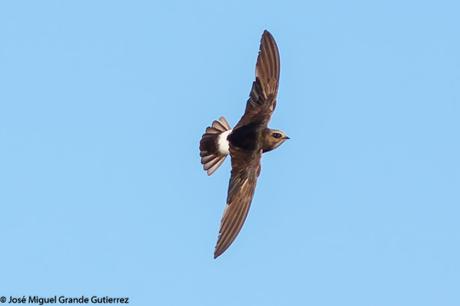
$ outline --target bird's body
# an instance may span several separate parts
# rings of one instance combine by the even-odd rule
[[[222,164],[227,155],[231,155],[232,168],[228,191],[227,204],[221,222],[218,240],[214,254],[215,258],[221,255],[231,244],[238,234],[247,216],[254,193],[257,179],[260,173],[260,161],[262,153],[268,152],[280,146],[288,138],[284,132],[268,128],[268,123],[276,105],[280,67],[279,53],[274,39],[268,31],[263,32],[256,67],[256,78],[253,84],[244,115],[232,130],[223,116],[214,121],[207,129],[200,142],[200,155],[204,170],[210,175]]]
[[[228,139],[229,134],[232,132],[232,129],[229,130],[224,132],[220,134],[219,135],[217,143],[218,151],[220,154],[224,155],[228,155],[229,153],[229,147],[230,145]]]

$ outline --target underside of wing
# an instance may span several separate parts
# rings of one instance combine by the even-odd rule
[[[280,73],[280,61],[279,50],[273,37],[268,31],[264,31],[261,40],[259,52],[256,65],[256,77],[251,89],[250,96],[247,102],[245,113],[237,124],[235,128],[254,122],[258,122],[262,125],[267,125],[272,113],[276,106],[276,99],[278,88]]]
[[[272,35],[268,31],[264,31],[261,41],[259,53],[256,66],[256,80],[260,81],[263,97],[267,98],[271,96],[277,97],[276,96],[278,90],[278,86],[280,74],[280,60],[279,51],[275,41]]]
[[[215,248],[214,259],[219,256],[231,245],[239,233],[243,225],[248,214],[249,210],[254,194],[258,175],[260,171],[260,161],[261,153],[245,154],[231,150],[232,162],[232,173],[228,189],[227,204],[223,214],[220,227],[218,240]]]

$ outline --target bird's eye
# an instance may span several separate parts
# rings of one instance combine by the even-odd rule
[[[283,136],[279,133],[274,133],[271,135],[275,138],[280,138]]]

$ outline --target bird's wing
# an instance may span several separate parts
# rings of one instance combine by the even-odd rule
[[[259,52],[256,65],[256,77],[254,82],[253,82],[249,98],[246,105],[245,113],[235,127],[236,128],[255,122],[266,127],[276,106],[276,99],[278,88],[280,73],[280,58],[278,48],[273,37],[268,31],[264,31],[261,39]]]
[[[254,193],[256,185],[257,178],[260,173],[260,162],[262,151],[252,152],[242,151],[236,148],[231,147],[230,152],[232,163],[232,167],[231,176],[228,189],[227,204],[222,217],[220,226],[219,235],[214,254],[214,258],[220,256],[232,243],[240,231],[247,216]]]

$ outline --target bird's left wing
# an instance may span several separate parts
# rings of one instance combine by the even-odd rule
[[[219,256],[230,246],[237,236],[241,229],[249,211],[250,205],[252,201],[258,176],[260,172],[260,164],[261,152],[245,152],[234,148],[230,148],[230,153],[232,157],[232,168],[228,191],[227,204],[221,221],[219,235],[214,254],[214,259]]]

